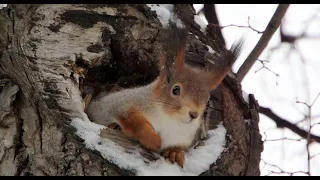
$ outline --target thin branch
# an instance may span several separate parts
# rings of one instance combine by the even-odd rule
[[[268,163],[262,159],[260,160],[265,164],[263,165],[267,165],[278,169],[280,172],[270,171],[272,172],[266,175],[267,176],[268,176],[272,174],[289,174],[291,177],[293,174],[300,173],[308,174],[308,172],[301,171],[289,172],[284,171],[283,169],[276,165]]]
[[[265,115],[275,122],[277,126],[277,127],[282,128],[287,128],[299,135],[303,138],[307,139],[308,135],[308,131],[304,130],[300,128],[294,124],[280,117],[271,111],[271,109],[263,107],[260,106],[260,113]],[[312,134],[310,134],[310,136],[311,140],[316,142],[320,143],[320,137]]]
[[[309,129],[308,131],[307,142],[306,148],[307,148],[308,165],[308,175],[311,175],[311,164],[310,162],[312,157],[310,151],[310,145],[312,142],[311,135],[311,131],[313,127],[311,120],[312,122],[312,107],[315,103],[320,95],[320,91],[314,100],[311,104],[312,105],[308,105],[306,102],[302,102],[298,100],[296,102],[301,104],[305,104],[303,105],[307,106],[308,110]]]
[[[287,174],[291,176],[295,175],[293,174],[302,173],[308,175],[308,173],[303,171],[288,172],[279,172],[271,171],[270,173],[265,176],[269,176],[273,174],[279,174],[279,175],[283,174]]]
[[[285,14],[289,6],[289,4],[279,4],[278,7],[275,12],[264,32],[260,39],[255,47],[241,66],[238,71],[237,74],[240,83],[251,68],[262,52],[266,47],[269,41],[276,30],[277,30],[281,23],[281,21]]]
[[[258,34],[263,33],[264,33],[264,31],[260,31],[254,28],[250,25],[250,17],[248,17],[247,26],[241,25],[230,24],[225,26],[221,26],[218,24],[214,24],[216,23],[209,24],[209,26],[213,26],[218,27],[221,29],[228,27],[232,27],[245,28],[249,28],[254,31],[258,33]]]
[[[311,159],[319,155],[320,155],[320,152],[319,152],[315,154],[310,157],[310,159]]]
[[[285,138],[273,139],[268,139],[264,140],[264,142],[268,142],[273,141],[271,142],[284,140],[294,141],[298,141],[298,142],[302,140],[303,139],[295,139],[284,137]]]
[[[310,106],[313,106],[319,97],[320,95],[320,91],[318,94]]]
[[[270,69],[270,68],[265,65],[265,62],[270,62],[266,60],[262,61],[264,60],[256,60],[259,61],[262,65],[263,66],[254,72],[256,73],[260,71],[260,70],[265,69],[272,73],[276,76],[276,85],[278,85],[278,77],[281,76],[277,73],[276,73]]]
[[[306,116],[304,118],[296,123],[294,124],[296,125],[300,124],[306,120],[308,120],[308,118],[310,117]],[[320,118],[320,114],[316,115],[313,115],[312,117],[313,119]],[[317,124],[319,124],[318,122]],[[314,125],[316,125],[315,123]]]
[[[276,139],[268,139],[267,136],[266,132],[263,132],[265,136],[264,140],[262,140],[263,142],[274,141],[288,140],[291,141],[300,141],[303,139],[293,139],[285,137]]]

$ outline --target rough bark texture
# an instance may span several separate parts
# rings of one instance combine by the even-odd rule
[[[64,4],[36,5],[19,4],[0,10],[0,114],[0,175],[134,175],[134,173],[122,169],[102,158],[99,152],[86,149],[82,140],[74,134],[75,129],[69,125],[71,119],[76,117],[83,118],[82,103],[80,97],[90,92],[108,91],[115,84],[120,87],[129,87],[149,83],[158,75],[157,64],[161,49],[160,37],[162,32],[160,23],[155,12],[151,11],[146,5],[93,5],[68,5]],[[227,145],[217,162],[201,175],[259,175],[260,154],[262,150],[262,144],[258,126],[259,117],[257,111],[258,105],[251,95],[249,104],[244,101],[241,92],[241,87],[236,78],[230,73],[218,89],[213,92],[205,114],[204,126],[205,130],[212,129],[222,120],[227,130]],[[206,60],[215,59],[204,44],[216,49],[212,39],[201,32],[199,26],[193,20],[194,11],[192,7],[187,5],[175,5],[175,12],[191,31],[187,56],[187,62],[193,65],[204,65]],[[76,65],[86,69],[85,79],[78,78],[71,68]],[[108,138],[115,137],[113,131],[102,133]],[[81,94],[76,80],[80,80]],[[197,141],[203,136],[199,130]],[[120,137],[121,132],[116,132]]]

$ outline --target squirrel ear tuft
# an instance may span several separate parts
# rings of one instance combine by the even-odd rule
[[[189,30],[184,27],[178,27],[176,23],[174,22],[170,22],[166,28],[164,30],[162,39],[163,43],[163,49],[165,57],[165,63],[163,63],[168,73],[171,69],[174,70],[181,70],[184,66],[185,51],[187,42],[188,35],[188,31]]]
[[[175,61],[174,67],[177,71],[181,70],[184,66],[185,50],[184,48],[182,48],[178,49],[178,50]]]
[[[238,40],[240,41],[235,42],[232,46],[230,50],[229,50],[225,48],[224,47],[220,49],[220,56],[216,61],[214,65],[213,64],[209,67],[206,70],[205,76],[208,81],[208,84],[210,88],[210,90],[214,90],[223,80],[231,70],[232,66],[240,54],[242,49],[243,43],[243,39]]]
[[[210,72],[212,73],[207,72],[205,75],[205,78],[207,82],[210,92],[211,91],[217,88],[223,80],[229,71],[225,70],[227,71],[221,72],[219,73],[221,74],[214,73]]]

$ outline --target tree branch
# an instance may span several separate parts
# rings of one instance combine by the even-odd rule
[[[211,34],[214,36],[212,37],[217,37],[214,39],[218,39],[225,47],[225,39],[223,37],[220,27],[216,27],[209,25],[211,24],[215,24],[219,26],[219,22],[215,8],[215,4],[204,4],[203,12],[204,12],[205,17],[208,22],[207,31],[210,32],[210,31],[215,33]]]
[[[230,24],[225,26],[221,26],[218,24],[208,24],[211,26],[216,26],[222,29],[222,28],[231,27],[245,28],[249,28],[253,31],[257,32],[259,34],[264,32],[265,31],[260,31],[254,28],[250,25],[250,15],[248,18],[247,24],[249,24],[245,26],[243,25]]]
[[[281,23],[281,21],[289,6],[289,4],[279,4],[279,5],[269,23],[260,39],[255,47],[241,66],[238,71],[237,74],[239,81],[241,82],[252,66],[258,58],[267,45],[272,36],[276,30],[277,30]]]
[[[308,135],[308,131],[304,130],[300,128],[296,125],[280,117],[273,112],[272,113],[271,109],[263,107],[260,106],[260,113],[265,115],[275,122],[278,128],[284,128],[284,127],[289,129],[297,134],[303,138],[307,139]],[[312,134],[310,134],[311,143],[313,141],[320,143],[320,137]]]

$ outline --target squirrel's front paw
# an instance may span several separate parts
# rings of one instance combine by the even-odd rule
[[[185,153],[184,149],[176,147],[172,147],[174,148],[169,148],[163,151],[161,154],[163,156],[167,159],[169,159],[171,163],[175,163],[176,162],[182,169],[183,167],[183,166],[185,158]]]
[[[161,146],[161,138],[158,134],[154,133],[150,134],[146,134],[143,136],[139,138],[139,142],[143,145],[143,147],[152,151],[157,152],[160,150]]]

